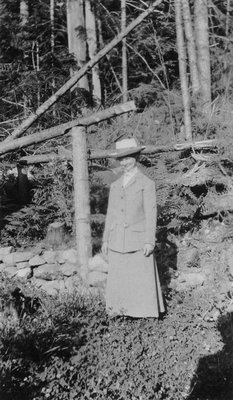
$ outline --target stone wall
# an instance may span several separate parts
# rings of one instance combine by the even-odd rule
[[[60,292],[71,291],[75,289],[92,288],[101,288],[105,287],[106,277],[107,279],[108,266],[101,255],[97,255],[89,260],[88,268],[84,270],[78,261],[78,257],[76,249],[72,248],[63,250],[42,250],[36,247],[26,251],[15,251],[13,247],[2,247],[0,250],[0,274],[10,278],[14,278],[31,283],[51,295],[55,295]]]

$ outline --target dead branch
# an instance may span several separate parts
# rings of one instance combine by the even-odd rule
[[[205,141],[194,142],[187,147],[187,143],[177,145],[169,146],[147,146],[140,154],[147,155],[159,153],[176,151],[180,151],[184,149],[190,148],[200,149],[213,148],[217,146],[217,142],[214,140],[208,140],[210,141],[205,140]],[[60,161],[65,160],[72,161],[72,152],[68,150],[62,154],[57,154],[53,153],[37,155],[33,156],[26,156],[21,158],[20,162],[27,164],[31,164],[44,163],[52,161]],[[99,159],[110,158],[113,150],[89,150],[90,154],[89,155],[89,160],[95,159]],[[203,147],[201,146],[203,142]]]
[[[13,140],[8,142],[4,141],[0,143],[0,155],[26,147],[30,145],[36,144],[62,135],[68,132],[72,127],[77,126],[89,126],[100,122],[113,117],[132,111],[136,110],[135,102],[131,101],[126,103],[118,105],[112,107],[94,114],[90,116],[74,120],[70,122],[39,132],[20,138]]]

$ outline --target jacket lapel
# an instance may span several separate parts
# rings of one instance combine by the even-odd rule
[[[126,189],[136,183],[139,183],[140,181],[141,176],[141,172],[138,170],[136,174],[132,177],[126,185],[125,188]],[[122,181],[123,183],[123,178]]]

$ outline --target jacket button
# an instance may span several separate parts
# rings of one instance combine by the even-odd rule
[[[129,227],[128,223],[124,223],[124,227],[126,228]]]

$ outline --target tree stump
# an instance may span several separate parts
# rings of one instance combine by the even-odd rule
[[[64,222],[54,222],[50,224],[49,224],[46,237],[46,243],[53,248],[59,247],[67,242],[68,236]]]

